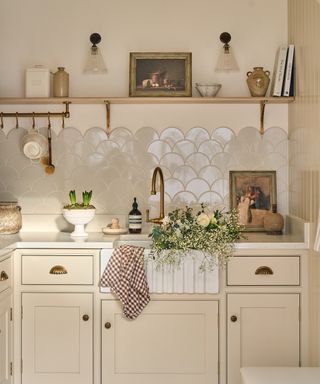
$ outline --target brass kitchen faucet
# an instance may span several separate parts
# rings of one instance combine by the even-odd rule
[[[158,218],[149,219],[149,209],[146,210],[146,222],[151,222],[157,224],[162,224],[162,223],[164,216],[164,180],[163,173],[160,167],[156,167],[154,170],[152,177],[151,190],[151,195],[155,195],[156,193],[156,182],[157,176],[159,173],[160,183],[160,214]]]

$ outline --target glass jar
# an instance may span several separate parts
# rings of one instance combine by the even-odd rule
[[[0,234],[13,234],[18,232],[22,228],[22,224],[21,207],[17,205],[17,202],[0,202]]]

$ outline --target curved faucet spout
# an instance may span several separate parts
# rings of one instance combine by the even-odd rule
[[[159,175],[160,183],[160,210],[159,217],[157,218],[150,219],[149,216],[149,210],[147,210],[146,221],[148,222],[152,222],[157,224],[161,224],[163,220],[164,216],[164,180],[163,173],[160,167],[156,167],[154,170],[152,177],[151,188],[151,195],[155,195],[156,193],[156,185],[157,175]]]

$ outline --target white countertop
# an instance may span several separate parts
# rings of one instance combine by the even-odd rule
[[[91,232],[87,238],[72,238],[68,232],[21,232],[13,235],[0,235],[0,254],[11,249],[24,248],[89,248],[94,249],[113,248],[117,241],[128,241],[137,242],[142,246],[148,247],[148,234],[142,234],[138,235],[134,234],[120,235],[106,235],[101,232]],[[302,235],[278,235],[274,236],[261,233],[245,233],[246,238],[235,244],[235,249],[305,249],[308,247]]]
[[[242,367],[241,372],[242,384],[320,384],[320,367]]]

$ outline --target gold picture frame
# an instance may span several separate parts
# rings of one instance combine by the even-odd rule
[[[263,219],[266,213],[272,210],[272,205],[276,204],[276,171],[229,171],[230,195],[230,208],[232,209],[237,208],[239,215],[239,223],[244,225],[245,231],[264,231]]]
[[[192,97],[192,52],[130,52],[130,59],[129,92],[129,96],[138,97]]]

